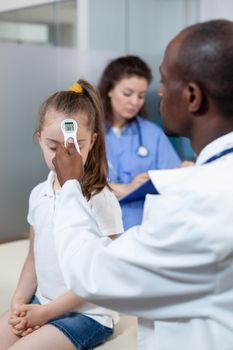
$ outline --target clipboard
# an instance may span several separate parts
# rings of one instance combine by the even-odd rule
[[[128,203],[141,200],[145,200],[145,196],[148,194],[159,194],[158,190],[155,188],[151,180],[149,180],[137,188],[133,191],[129,193],[125,196],[120,198],[119,201],[120,204]]]

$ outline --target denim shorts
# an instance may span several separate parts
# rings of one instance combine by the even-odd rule
[[[78,350],[90,350],[103,343],[113,334],[113,329],[108,327],[104,326],[98,322],[91,318],[82,314],[76,312],[72,312],[53,320],[52,320],[47,323],[56,327],[68,337],[69,339]],[[31,301],[31,304],[40,304],[38,298],[34,296]]]

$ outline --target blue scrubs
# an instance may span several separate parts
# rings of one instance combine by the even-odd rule
[[[136,117],[141,131],[142,140],[143,146],[147,148],[148,152],[148,155],[144,157],[139,156],[137,153],[139,146],[138,126],[135,120],[129,123],[123,130],[121,135],[117,136],[111,128],[106,128],[106,147],[109,166],[109,181],[113,183],[126,184],[132,182],[136,175],[155,169],[166,169],[178,167],[181,163],[179,158],[168,139],[160,128],[153,123],[140,117]],[[141,224],[142,218],[144,201],[133,202],[121,204],[121,206],[123,217],[124,228],[127,229],[135,225]]]

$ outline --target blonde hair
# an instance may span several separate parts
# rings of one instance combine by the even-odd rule
[[[65,113],[68,116],[75,114],[85,115],[87,118],[87,124],[90,131],[97,134],[97,137],[93,146],[88,155],[84,168],[85,175],[81,184],[83,193],[88,200],[89,200],[92,195],[100,192],[107,184],[107,178],[108,170],[105,146],[104,126],[103,122],[104,118],[103,113],[103,109],[100,97],[98,93],[91,84],[84,80],[80,80],[71,86],[69,91],[60,91],[47,98],[41,106],[39,112],[39,118],[36,132],[40,133],[44,126],[45,122],[45,116],[48,110],[52,108],[57,111]]]

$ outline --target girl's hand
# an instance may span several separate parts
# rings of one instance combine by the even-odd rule
[[[21,335],[22,337],[27,335],[40,328],[40,326],[36,326],[32,328],[27,328],[26,330],[21,333]]]
[[[8,323],[12,326],[12,330],[14,334],[20,336],[22,332],[26,330],[26,320],[22,317],[25,317],[26,313],[27,312],[20,312],[19,308],[24,305],[26,305],[24,300],[21,298],[15,298],[17,299],[13,299],[11,305],[11,315],[8,321]]]
[[[15,335],[19,336],[27,329],[26,325],[27,323],[25,319],[25,318],[18,316],[13,314],[9,319],[8,322],[12,327],[12,331]]]
[[[15,335],[19,336],[23,336],[27,335],[40,328],[40,326],[31,327],[27,328],[27,322],[25,318],[21,318],[19,317],[15,318],[13,317],[9,319],[9,323],[12,327],[12,331]]]
[[[35,327],[44,325],[48,320],[48,316],[46,310],[46,309],[43,305],[31,304],[25,304],[27,305],[22,305],[17,309],[20,311],[20,315],[25,314],[25,316],[16,318],[12,321],[12,324],[16,330],[20,328],[20,323],[17,324],[17,321],[21,322],[26,321],[26,326],[24,330],[31,328],[32,330]]]
[[[26,305],[25,301],[23,299],[19,298],[17,299],[13,299],[11,303],[11,315],[14,316],[12,315],[16,316],[20,316],[20,312],[19,312],[18,308],[23,305]]]
[[[40,328],[40,326],[46,323],[47,321],[46,315],[44,311],[43,305],[25,304],[23,305],[17,306],[17,309],[19,316],[13,315],[10,318],[8,322],[12,327],[12,332],[18,336],[25,336]]]

